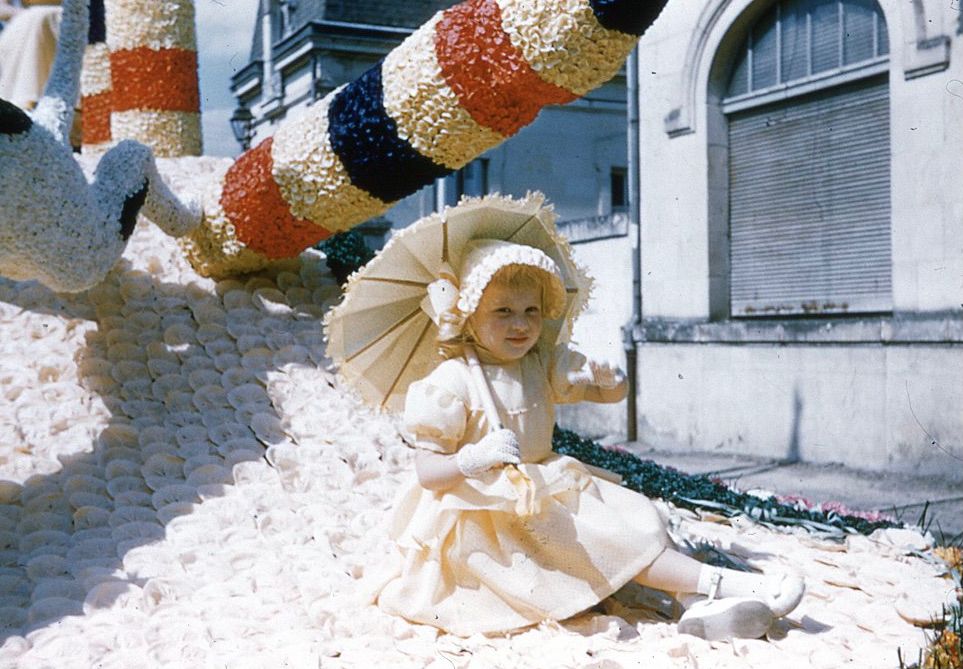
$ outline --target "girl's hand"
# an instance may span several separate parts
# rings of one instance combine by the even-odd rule
[[[517,437],[513,431],[506,429],[501,429],[490,433],[476,443],[470,443],[463,446],[458,452],[455,458],[458,468],[465,477],[476,477],[482,473],[498,466],[520,463],[520,452]]]
[[[579,370],[568,373],[568,381],[573,385],[593,385],[603,389],[610,389],[618,386],[626,379],[623,371],[607,362],[601,363],[590,359],[585,366]]]

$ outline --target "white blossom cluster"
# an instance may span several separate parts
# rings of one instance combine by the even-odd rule
[[[125,50],[145,47],[155,50],[174,48],[195,51],[197,47],[196,36],[194,0],[104,0],[108,24],[107,35],[107,43],[111,51]]]
[[[202,138],[199,112],[137,110],[135,111],[112,111],[111,116],[111,134],[115,139],[124,138],[136,140],[150,147],[158,157],[196,156],[202,154]]]
[[[83,96],[99,94],[110,90],[112,86],[108,47],[104,42],[86,46],[81,74],[81,92]]]
[[[638,40],[637,36],[606,29],[599,24],[588,0],[497,0],[505,31],[514,45],[543,80],[581,96],[614,76]]]

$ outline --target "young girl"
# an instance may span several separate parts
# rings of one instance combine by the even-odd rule
[[[391,531],[404,561],[399,573],[381,589],[377,603],[387,612],[460,635],[509,631],[549,619],[562,620],[593,606],[630,581],[674,593],[700,593],[710,598],[691,607],[679,622],[679,630],[706,638],[761,637],[773,620],[795,608],[804,590],[799,578],[758,575],[709,567],[673,549],[657,510],[648,499],[609,480],[612,475],[551,451],[555,403],[583,401],[616,402],[626,397],[625,376],[608,366],[590,361],[566,345],[552,346],[543,339],[543,320],[561,317],[566,291],[556,264],[538,248],[492,240],[477,240],[469,243],[460,272],[457,303],[443,318],[438,338],[448,359],[407,390],[404,424],[419,452],[416,459],[416,477],[395,508]],[[472,351],[477,354],[498,418],[485,414],[486,390],[471,370]]]

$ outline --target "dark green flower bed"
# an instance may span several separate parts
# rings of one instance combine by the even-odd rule
[[[764,499],[734,490],[705,475],[690,475],[640,458],[630,453],[606,448],[573,432],[556,427],[552,438],[555,452],[573,457],[583,462],[615,472],[622,476],[626,487],[653,498],[661,498],[683,508],[709,510],[728,516],[745,515],[764,523],[803,526],[814,531],[836,533],[854,532],[869,534],[880,528],[901,527],[899,523],[883,520],[869,520],[855,516],[809,510],[782,503],[774,498]]]
[[[350,230],[343,232],[337,233],[316,245],[326,256],[326,264],[340,285],[344,285],[349,275],[371,260],[374,256],[374,252],[365,244],[364,237],[358,230]]]

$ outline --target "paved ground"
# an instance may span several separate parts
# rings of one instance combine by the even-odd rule
[[[925,523],[938,541],[955,539],[958,544],[963,538],[963,487],[960,483],[899,474],[861,471],[846,468],[840,465],[819,465],[803,463],[787,464],[772,460],[718,453],[671,453],[654,451],[635,442],[624,445],[641,457],[694,474],[709,474],[717,476],[743,490],[759,488],[785,495],[800,495],[813,502],[838,501],[853,509],[884,511],[909,524],[917,524],[926,508]]]

